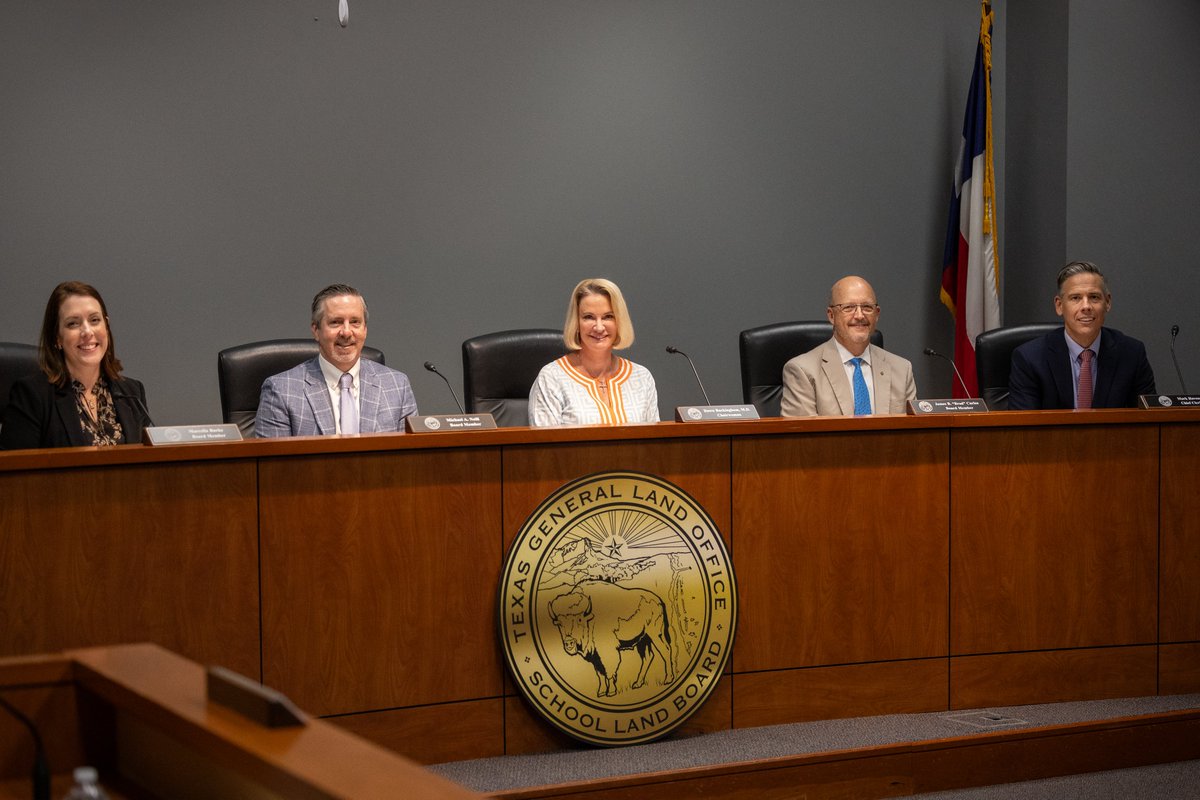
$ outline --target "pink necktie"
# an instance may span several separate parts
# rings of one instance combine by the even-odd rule
[[[1095,354],[1089,349],[1084,349],[1081,354],[1081,364],[1077,390],[1077,401],[1076,408],[1081,409],[1092,409],[1093,389],[1093,378],[1092,361]]]

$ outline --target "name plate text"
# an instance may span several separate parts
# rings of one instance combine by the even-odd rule
[[[173,426],[158,426],[145,428],[143,432],[143,443],[149,445],[199,444],[226,441],[242,441],[242,437],[237,425],[231,424]]]
[[[908,415],[985,412],[989,410],[985,402],[978,398],[967,398],[965,399],[918,399],[914,401],[908,401],[907,410]]]
[[[1191,408],[1200,407],[1200,395],[1140,395],[1140,404],[1142,408]]]
[[[481,414],[426,415],[413,415],[406,418],[406,430],[410,433],[424,433],[498,428],[491,413]]]
[[[748,405],[704,406],[680,406],[676,408],[675,416],[676,422],[728,421],[737,420],[756,420],[760,418],[757,409],[753,404]]]

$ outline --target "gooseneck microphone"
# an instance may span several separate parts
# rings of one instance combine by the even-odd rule
[[[154,427],[154,423],[145,404],[136,394],[123,391],[114,385],[110,391],[114,401],[119,400],[127,400],[139,411],[144,415],[148,424],[144,427]]]
[[[34,743],[34,760],[31,773],[32,787],[32,797],[36,800],[50,800],[51,794],[51,776],[42,739],[36,725],[24,714],[0,697],[0,706],[25,726],[29,731]]]
[[[968,398],[972,397],[972,393],[962,377],[953,360],[946,356],[927,347],[923,351],[925,355],[942,359],[948,362],[953,369],[954,373]]]
[[[1183,395],[1188,394],[1177,359],[1175,351],[1175,340],[1180,330],[1179,325],[1175,324],[1170,329],[1171,338],[1170,345],[1170,352],[1176,373],[1179,380]]]
[[[673,346],[668,346],[664,349],[670,354],[678,354],[683,356],[688,362],[692,369],[698,384],[705,399],[706,405],[712,405],[696,368],[692,360],[687,354]]]
[[[423,363],[425,369],[438,375],[446,384],[449,389],[456,404],[462,414],[466,413],[450,382],[436,367],[430,360]]]

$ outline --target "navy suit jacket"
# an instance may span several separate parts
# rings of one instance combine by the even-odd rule
[[[1071,409],[1075,406],[1072,367],[1063,329],[1059,329],[1021,345],[1013,352],[1009,384],[1009,410],[1044,409]],[[1137,407],[1139,394],[1156,394],[1154,378],[1143,343],[1114,329],[1103,327],[1100,339],[1100,351],[1097,357],[1093,396],[1093,408]]]
[[[260,437],[303,436],[335,434],[336,427],[329,391],[319,365],[318,358],[314,357],[287,371],[269,378],[263,383],[255,424],[255,436]],[[366,359],[360,359],[359,387],[360,433],[403,431],[404,419],[418,411],[408,377],[403,373]]]
[[[8,449],[92,446],[91,434],[85,434],[80,423],[74,390],[68,386],[64,388],[50,383],[44,374],[37,372],[13,383],[0,434],[0,447]],[[119,378],[109,384],[116,416],[122,428],[123,443],[141,443],[143,428],[153,425],[146,411],[145,389],[142,383],[130,378]]]

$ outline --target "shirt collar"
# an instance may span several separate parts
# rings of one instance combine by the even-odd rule
[[[1076,342],[1069,334],[1064,326],[1063,332],[1070,357],[1073,363],[1078,361],[1084,349],[1088,349],[1092,350],[1094,357],[1098,357],[1102,335],[1102,330],[1098,333],[1096,338],[1088,348],[1085,348]]]
[[[343,372],[326,360],[323,356],[319,354],[318,358],[320,369],[330,391],[336,391],[340,390],[340,380]],[[356,388],[359,384],[359,376],[361,364],[361,356],[349,370],[352,377],[352,385]]]
[[[844,365],[851,359],[856,357],[834,337],[833,341],[839,353],[840,362]],[[870,366],[871,362],[871,346],[869,343],[867,347],[863,352],[860,357],[865,365]]]

